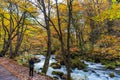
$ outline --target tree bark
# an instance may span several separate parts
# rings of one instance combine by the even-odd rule
[[[48,15],[47,17],[47,13],[45,5],[44,0],[41,1],[42,4],[44,17],[46,26],[47,34],[48,41],[47,42],[47,52],[45,62],[43,67],[42,72],[46,74],[48,70],[50,57],[51,55],[51,32],[49,22],[48,16],[50,19],[50,0],[48,0]]]
[[[24,26],[26,15],[25,17],[26,13],[27,12],[24,12],[22,17],[23,21],[22,19],[22,25],[21,26],[19,25],[17,29],[16,31],[17,37],[17,42],[15,47],[14,56],[14,57],[18,55],[18,52],[20,48],[24,35],[24,34],[26,30],[26,28],[24,31]],[[18,23],[19,24],[19,20]]]

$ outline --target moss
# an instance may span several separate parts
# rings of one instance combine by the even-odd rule
[[[70,55],[72,59],[75,59],[76,57],[77,55],[77,57],[81,55],[80,54],[75,52],[73,53],[70,54]]]
[[[45,56],[47,52],[47,50],[44,50],[40,52],[40,54]]]
[[[105,64],[105,68],[110,69],[115,69],[116,68],[116,64],[115,61],[103,60],[101,60],[101,62],[104,66]]]
[[[115,69],[116,67],[116,63],[108,60],[102,60],[101,62],[104,66],[105,64],[105,68],[110,69]]]
[[[111,78],[115,77],[114,73],[110,73],[109,75]]]
[[[120,61],[116,61],[116,66],[120,66]]]
[[[87,65],[85,64],[83,64],[85,63],[80,61],[80,60],[81,59],[76,57],[75,59],[71,59],[71,66],[72,68],[85,69]]]
[[[106,68],[110,69],[114,69],[119,66],[120,66],[120,62],[116,60],[117,61],[113,60],[114,61],[106,60],[101,60],[101,62],[104,66],[105,65]]]
[[[14,59],[19,65],[23,65],[27,66],[28,62],[28,59],[34,55],[26,53],[24,54],[23,54],[14,58]]]
[[[53,71],[52,73],[53,75],[57,75],[61,77],[65,74],[64,73],[59,71]]]
[[[87,59],[86,60],[86,61],[95,62],[93,59],[89,58]]]
[[[59,80],[59,78],[55,76],[52,78],[55,80]]]
[[[116,68],[115,64],[108,64],[104,66],[108,69],[115,69]]]
[[[61,67],[60,63],[52,63],[50,66],[55,69],[60,69]]]

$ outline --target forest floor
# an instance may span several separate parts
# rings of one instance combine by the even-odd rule
[[[0,57],[0,80],[2,79],[3,80],[54,80],[48,76],[41,74],[34,73],[34,76],[32,77],[29,76],[29,69],[26,67],[19,65],[14,61],[12,59],[4,58]]]

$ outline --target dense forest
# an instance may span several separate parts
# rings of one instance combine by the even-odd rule
[[[38,64],[40,60],[36,56],[40,55],[44,55],[45,57],[44,65],[43,66],[40,73],[48,74],[46,73],[49,72],[49,66],[53,68],[61,68],[62,65],[64,65],[66,70],[66,80],[72,80],[71,69],[73,69],[78,68],[79,70],[87,68],[87,64],[83,61],[87,61],[95,63],[100,63],[105,66],[105,69],[111,69],[120,68],[120,0],[1,0],[0,9],[0,56],[3,57],[7,57],[14,60],[19,64],[28,67],[28,61],[31,57],[35,57]],[[50,64],[51,55],[55,56],[56,63],[51,63],[53,64],[49,65]],[[52,74],[56,74],[60,76],[60,77],[64,74],[61,72],[53,71]],[[112,73],[108,74],[112,77],[114,77],[114,73]],[[85,80],[83,79],[72,79],[75,80]],[[120,80],[120,76],[118,79],[112,79],[115,80]],[[109,80],[113,80],[111,79],[106,79]],[[119,73],[120,75],[120,70]],[[60,79],[63,80],[65,79]]]

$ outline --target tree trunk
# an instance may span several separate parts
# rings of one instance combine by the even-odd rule
[[[1,57],[5,56],[5,55],[9,48],[9,43],[8,42],[4,42],[2,52],[1,50],[0,55]]]
[[[51,55],[51,34],[50,30],[47,30],[48,40],[47,45],[48,47],[46,57],[45,62],[43,67],[42,72],[46,74],[48,70],[50,57]]]
[[[24,11],[23,16],[22,25],[21,26],[19,25],[16,32],[17,36],[17,42],[15,47],[14,56],[14,57],[18,55],[18,52],[20,48],[24,35],[24,34],[26,30],[24,30],[24,24],[26,16],[25,18],[25,13]]]
[[[50,18],[50,0],[48,0],[48,15],[47,17],[47,13],[45,12],[47,12],[45,6],[44,0],[41,1],[42,4],[44,17],[46,26],[47,34],[48,41],[47,42],[47,52],[45,62],[43,67],[42,72],[46,74],[48,70],[50,57],[51,55],[51,33],[50,28],[48,16]]]
[[[10,32],[9,37],[10,49],[10,58],[13,58],[14,54],[13,56],[12,43],[12,33],[13,27],[12,14],[12,3],[10,1],[9,5],[10,9],[9,8],[10,13],[9,11],[10,17]]]

